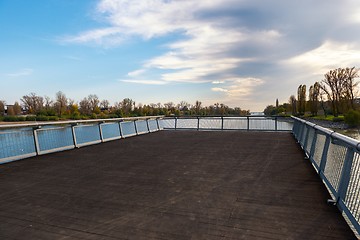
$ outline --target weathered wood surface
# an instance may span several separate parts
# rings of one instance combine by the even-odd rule
[[[328,193],[308,161],[304,160],[304,155],[290,133],[218,131],[163,131],[155,133],[27,159],[0,166],[0,239],[137,239],[340,239],[356,239],[336,207],[327,204]]]

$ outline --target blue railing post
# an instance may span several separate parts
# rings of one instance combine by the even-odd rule
[[[136,120],[133,120],[135,132],[137,136],[138,134],[138,132],[136,124]]]
[[[177,117],[175,117],[175,130],[177,130]]]
[[[224,128],[224,117],[222,115],[221,120],[221,130],[225,129]]]
[[[99,134],[101,142],[104,142],[104,140],[101,124],[104,122],[99,122],[98,124],[99,130]]]
[[[309,131],[310,133],[309,128],[309,127],[310,126],[306,125],[305,124],[304,129],[306,129],[306,134],[304,139],[303,148],[305,152],[306,156],[308,154],[307,151],[308,140],[309,136]],[[309,155],[308,157],[310,157]]]
[[[324,177],[323,175],[325,170],[325,166],[326,166],[328,152],[331,140],[331,136],[330,135],[326,135],[326,138],[323,150],[322,149],[322,153],[320,165],[318,170],[318,174],[323,178]]]
[[[314,129],[314,135],[310,150],[309,157],[309,159],[314,161],[313,157],[314,155],[316,145],[317,139],[317,131],[318,130]]]
[[[157,128],[158,132],[160,130],[159,119],[160,118],[156,118]]]
[[[76,148],[78,148],[78,146],[76,136],[75,128],[78,124],[76,123],[74,124],[71,125],[72,136],[75,149]]]
[[[197,130],[199,130],[200,122],[200,118],[198,116],[197,118]]]
[[[247,131],[251,130],[250,129],[250,123],[249,116],[247,116]]]
[[[124,120],[121,120],[118,122],[119,126],[119,131],[121,138],[124,138],[124,136],[121,124],[123,121]]]
[[[148,133],[149,131],[150,133],[150,129],[148,121],[149,119],[147,117],[146,121]]]
[[[278,127],[277,115],[276,117],[275,115],[275,131],[277,131]]]
[[[42,127],[40,126],[35,126],[37,127],[33,127],[33,134],[35,147],[36,155],[39,155],[40,153],[40,149],[37,133],[37,129],[39,129]]]

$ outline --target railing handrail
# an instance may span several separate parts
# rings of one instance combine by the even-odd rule
[[[293,130],[293,134],[304,151],[305,155],[309,159],[330,193],[333,199],[329,199],[328,201],[336,204],[340,211],[344,213],[347,218],[352,224],[354,232],[360,233],[360,190],[358,187],[360,183],[359,171],[360,167],[360,141],[346,136],[318,125],[296,117],[291,117],[294,119]]]
[[[275,115],[268,116],[266,115],[246,115],[242,116],[232,115],[181,115],[177,116],[175,115],[173,116],[161,116],[165,119],[171,118],[188,119],[207,118],[266,118],[270,119],[277,118],[291,118],[291,116]]]
[[[170,116],[162,118],[165,121],[169,121],[169,123],[164,125],[164,129],[181,129],[208,130],[236,130],[259,131],[291,131],[292,127],[293,126],[287,127],[281,123],[286,122],[292,123],[293,119],[289,117],[283,116],[253,116],[255,115],[247,116],[190,116]],[[206,120],[217,120],[218,122],[207,123],[206,124]],[[255,125],[264,121],[266,125]],[[285,121],[287,119],[290,121]],[[195,121],[197,122],[195,126]]]
[[[0,129],[15,128],[33,127],[37,127],[53,125],[77,124],[96,123],[116,122],[127,121],[145,120],[152,119],[159,119],[165,117],[162,115],[159,115],[155,116],[146,116],[134,117],[114,118],[97,119],[81,120],[77,120],[57,121],[52,121],[29,123],[8,124],[4,124],[0,125]]]

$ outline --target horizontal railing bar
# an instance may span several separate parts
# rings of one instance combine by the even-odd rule
[[[73,120],[63,121],[43,122],[30,123],[8,124],[4,124],[0,125],[0,129],[13,128],[35,127],[41,126],[56,125],[63,125],[89,123],[103,123],[108,122],[106,123],[113,122],[125,121],[144,120],[155,119],[159,119],[164,117],[163,115],[160,115],[156,116],[149,116],[137,117],[117,118],[100,119],[80,120]]]

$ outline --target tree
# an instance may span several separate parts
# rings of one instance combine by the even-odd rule
[[[102,100],[100,103],[100,108],[107,110],[110,106],[110,104],[108,100]]]
[[[306,85],[300,85],[298,88],[298,102],[297,100],[298,106],[298,111],[300,115],[301,115],[305,114],[306,102]]]
[[[0,116],[3,116],[5,113],[5,101],[0,100]]]
[[[79,103],[79,108],[80,106],[79,110],[81,114],[86,115],[90,115],[91,113],[91,107],[90,103],[86,97],[82,99]]]
[[[128,117],[131,112],[135,103],[132,99],[128,98],[125,98],[125,100],[124,98],[120,104],[120,107],[123,113],[124,114]]]
[[[14,103],[13,110],[15,115],[17,115],[21,114],[22,110],[21,107],[17,101]]]
[[[278,112],[276,106],[270,105],[269,105],[263,110],[265,111],[263,111],[266,116],[270,116],[277,115]]]
[[[100,101],[97,95],[93,94],[90,94],[88,97],[88,102],[89,102],[92,113],[96,113],[96,114],[100,113],[100,109],[99,107]]]
[[[350,109],[355,109],[354,104],[354,103],[357,93],[355,90],[359,82],[354,82],[354,79],[360,76],[358,74],[359,69],[357,69],[354,67],[351,68],[346,68],[345,70],[345,74],[346,74],[344,86],[345,88],[345,94],[346,98],[348,101]]]
[[[354,82],[354,79],[358,77],[358,69],[352,68],[339,68],[331,70],[324,75],[324,79],[321,82],[320,87],[323,92],[326,96],[328,101],[330,101],[332,110],[334,116],[336,116],[340,113],[344,113],[349,109],[354,109],[354,102],[356,95],[355,88],[358,84],[358,82]]]
[[[200,115],[201,111],[202,106],[201,108],[202,102],[197,100],[195,103],[194,108],[195,113],[196,115]]]
[[[317,115],[318,110],[318,106],[320,90],[320,84],[317,82],[315,82],[315,84],[311,86],[310,85],[309,92],[309,104],[310,110],[313,115]]]
[[[15,114],[13,107],[14,106],[8,106],[7,111],[7,115],[12,116],[16,115]]]
[[[66,96],[63,92],[60,91],[56,93],[56,99],[55,106],[54,104],[57,113],[59,117],[65,113],[67,108],[67,104],[68,100]]]
[[[297,101],[295,96],[293,95],[291,95],[289,99],[289,103],[291,106],[292,115],[296,115],[297,111]]]
[[[43,109],[44,105],[44,101],[43,97],[39,96],[38,97],[35,93],[31,93],[28,95],[23,96],[21,100],[23,103],[25,110],[29,113],[36,114],[40,112]]]

